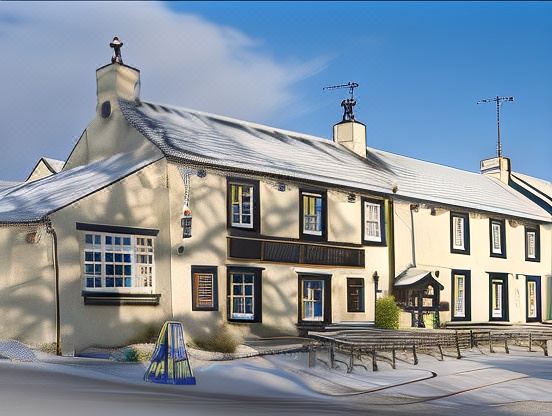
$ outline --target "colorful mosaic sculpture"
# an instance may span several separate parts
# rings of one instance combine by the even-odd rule
[[[186,350],[183,327],[180,322],[166,321],[162,328],[149,366],[144,376],[145,381],[164,384],[195,385],[196,381],[189,362]]]

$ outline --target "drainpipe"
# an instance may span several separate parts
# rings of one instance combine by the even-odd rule
[[[55,288],[55,297],[56,315],[55,319],[56,333],[56,355],[61,356],[60,324],[60,315],[59,292],[59,276],[58,253],[58,243],[56,231],[53,227],[50,219],[48,219],[46,223],[46,232],[52,235],[52,252],[54,272]]]
[[[418,212],[419,208],[419,204],[411,204],[410,206],[411,228],[411,233],[412,255],[412,266],[416,268],[416,250],[415,235],[414,216],[414,212]]]

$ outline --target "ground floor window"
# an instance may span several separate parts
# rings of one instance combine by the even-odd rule
[[[228,300],[228,321],[261,322],[261,273],[262,269],[256,268],[228,268],[228,282],[227,286]]]
[[[451,301],[452,307],[452,320],[471,320],[471,279],[470,272],[466,270],[452,270],[451,274],[452,278],[452,297]]]
[[[217,266],[192,266],[191,270],[192,274],[192,310],[198,310],[211,311],[218,310],[218,301]]]
[[[503,274],[490,274],[489,295],[489,320],[508,321],[508,286],[507,275]]]
[[[331,321],[331,285],[330,276],[325,275],[321,276],[313,275],[299,275],[299,321],[304,322],[323,323]]]
[[[526,276],[526,318],[527,322],[541,322],[541,282],[539,276]]]
[[[148,236],[110,233],[104,232],[85,232],[82,258],[84,282],[85,290],[116,291],[123,289],[141,292],[149,293],[153,290],[154,282],[154,237]]]
[[[365,312],[365,308],[364,297],[365,293],[364,286],[364,278],[347,278],[347,312]]]

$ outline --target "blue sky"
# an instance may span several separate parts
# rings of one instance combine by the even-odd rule
[[[0,180],[24,179],[41,155],[64,159],[95,112],[95,69],[108,62],[111,52],[107,45],[115,33],[124,40],[124,61],[142,70],[142,99],[209,111],[330,138],[332,125],[341,119],[340,103],[345,91],[322,91],[323,86],[355,80],[358,84],[356,117],[367,125],[368,145],[393,152],[477,172],[480,159],[495,155],[496,137],[495,111],[493,105],[477,106],[477,100],[498,95],[513,95],[516,102],[504,104],[501,122],[504,154],[511,157],[514,170],[552,181],[552,3],[541,2],[443,3],[249,2],[174,2],[166,3],[76,3],[50,4],[0,3],[0,46],[4,58],[0,70],[2,96],[0,134],[4,149],[0,154]]]

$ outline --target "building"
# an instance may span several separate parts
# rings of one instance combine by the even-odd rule
[[[95,119],[88,125],[59,172],[0,191],[0,257],[5,268],[0,273],[0,310],[4,319],[0,337],[16,337],[32,343],[56,342],[67,355],[93,345],[120,345],[135,339],[148,328],[169,319],[181,320],[192,337],[214,332],[223,322],[246,336],[289,334],[335,325],[360,327],[373,323],[376,296],[397,293],[409,315],[406,324],[420,325],[432,313],[435,321],[487,322],[499,318],[505,322],[523,322],[533,318],[523,312],[529,298],[539,321],[550,317],[552,218],[547,211],[496,178],[428,163],[366,147],[366,127],[349,115],[334,127],[334,141],[202,112],[142,101],[139,96],[140,71],[117,60],[97,70],[97,107]],[[525,259],[527,231],[538,235],[538,259]],[[492,251],[497,243],[501,252]]]

